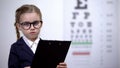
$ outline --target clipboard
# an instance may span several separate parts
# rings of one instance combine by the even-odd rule
[[[49,68],[56,68],[56,67],[60,62],[64,62],[66,56],[70,46],[71,42],[72,41],[66,41],[52,40],[40,40],[38,44],[38,46],[36,50],[36,52],[33,59],[31,66],[31,68],[42,68],[40,67]]]

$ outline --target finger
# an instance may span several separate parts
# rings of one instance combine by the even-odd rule
[[[67,68],[67,66],[65,66],[57,65],[57,68]]]
[[[67,66],[67,64],[65,63],[59,63],[60,66]]]

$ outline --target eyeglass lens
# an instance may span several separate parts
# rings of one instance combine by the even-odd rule
[[[30,29],[31,25],[33,25],[33,27],[37,29],[40,28],[40,23],[42,23],[42,21],[35,21],[31,22],[25,22],[21,23],[21,24],[24,30],[25,29],[27,29],[25,30]]]

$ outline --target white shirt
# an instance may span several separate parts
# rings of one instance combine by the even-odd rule
[[[30,48],[33,52],[35,54],[37,46],[40,40],[40,38],[37,38],[34,42],[28,39],[24,36],[23,35],[23,39],[25,42]]]

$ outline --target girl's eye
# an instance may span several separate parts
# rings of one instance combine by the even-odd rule
[[[27,22],[25,22],[20,24],[23,26],[29,26],[31,24]]]
[[[34,25],[38,25],[39,23],[39,21],[34,21],[33,23]]]

